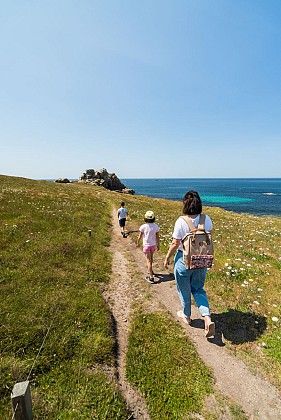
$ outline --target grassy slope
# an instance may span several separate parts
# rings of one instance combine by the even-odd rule
[[[97,285],[108,281],[111,267],[111,257],[107,249],[110,238],[110,206],[98,191],[72,185],[60,185],[15,178],[1,177],[1,273],[0,277],[1,311],[0,339],[1,343],[1,394],[0,411],[5,419],[11,417],[9,398],[10,391],[16,381],[26,380],[44,337],[51,327],[43,348],[31,373],[33,406],[36,418],[105,418],[128,418],[125,405],[103,373],[103,365],[115,366],[115,343],[111,328],[111,316]],[[88,228],[93,231],[92,237],[88,237]]]
[[[107,249],[110,239],[110,224],[111,204],[119,205],[120,195],[97,188],[76,184],[64,185],[0,176],[1,194],[1,273],[0,277],[1,309],[1,394],[0,411],[10,418],[9,391],[17,380],[25,380],[48,328],[52,325],[42,351],[31,374],[34,411],[47,418],[117,418],[126,418],[127,414],[124,403],[103,373],[105,366],[115,367],[115,345],[110,316],[99,291],[99,285],[109,280],[111,259]],[[260,366],[277,385],[280,375],[280,322],[273,322],[272,317],[280,317],[280,296],[278,284],[280,272],[280,243],[281,221],[277,219],[242,216],[211,207],[208,212],[215,222],[216,257],[215,267],[209,272],[208,291],[216,320],[231,348],[245,355],[254,366]],[[132,329],[128,358],[128,375],[132,382],[140,388],[146,397],[151,414],[162,413],[154,402],[161,399],[164,393],[171,402],[163,405],[164,418],[168,405],[171,418],[178,418],[176,413],[182,397],[181,391],[184,380],[191,386],[197,371],[196,356],[194,352],[194,375],[188,376],[188,365],[177,365],[177,358],[169,358],[169,354],[176,354],[179,347],[183,353],[190,344],[173,321],[161,322],[161,315],[152,314],[143,319],[143,314],[139,314]],[[146,197],[125,197],[131,216],[130,226],[142,224],[144,210],[154,209],[161,229],[161,248],[164,253],[170,240],[173,224],[181,209],[180,204]],[[159,337],[158,345],[164,356],[158,378],[154,374],[155,383],[151,383],[151,370],[141,366],[148,356],[141,343],[146,340],[149,350],[154,351],[154,343],[149,341],[152,331]],[[211,379],[208,370],[201,366],[203,382],[207,380],[206,392],[211,392]],[[197,403],[184,407],[188,411],[200,410],[200,399],[189,398]],[[88,229],[92,230],[93,237],[88,238]],[[195,388],[201,390],[200,380]],[[169,331],[164,327],[171,322]],[[177,378],[171,386],[172,377]]]

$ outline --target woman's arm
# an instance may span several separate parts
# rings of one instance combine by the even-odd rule
[[[164,266],[167,270],[169,263],[170,265],[170,260],[171,256],[175,253],[179,246],[182,240],[173,238],[172,243],[171,243],[168,251],[164,261]]]

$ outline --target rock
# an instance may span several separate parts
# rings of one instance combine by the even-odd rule
[[[134,190],[126,187],[126,189],[125,187],[122,191],[122,193],[127,194],[132,194],[132,195],[136,192]]]
[[[79,177],[78,182],[83,183],[91,184],[92,185],[101,186],[112,191],[116,191],[121,192],[127,194],[135,194],[134,190],[127,188],[118,178],[115,173],[110,173],[104,168],[98,170],[92,169],[88,169]]]
[[[59,179],[55,180],[55,182],[60,183],[70,183],[70,180],[66,178],[57,178]]]

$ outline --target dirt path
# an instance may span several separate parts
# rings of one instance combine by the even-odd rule
[[[142,251],[135,246],[130,237],[125,239],[121,236],[115,208],[113,214],[113,230],[111,248],[113,255],[113,272],[111,281],[105,293],[105,297],[109,304],[116,322],[119,352],[118,359],[118,365],[119,385],[135,419],[149,419],[145,402],[138,393],[125,381],[125,361],[128,333],[128,321],[132,303],[151,290],[155,306],[163,305],[178,321],[176,313],[180,306],[175,283],[172,276],[163,268],[163,258],[156,253],[155,264],[155,270],[159,279],[158,283],[151,285],[145,282],[144,277],[146,273],[145,261]],[[181,322],[182,326],[195,346],[203,362],[212,369],[215,380],[215,388],[240,406],[250,419],[275,420],[281,420],[281,399],[277,389],[261,378],[251,373],[245,364],[236,358],[224,347],[221,340],[213,339],[206,340],[203,330],[203,322],[197,309],[193,305],[192,312],[193,323],[191,327]]]

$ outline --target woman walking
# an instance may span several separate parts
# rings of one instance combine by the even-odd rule
[[[183,260],[183,252],[182,241],[191,230],[183,217],[179,217],[174,225],[173,239],[166,256],[164,263],[165,268],[168,268],[171,256],[176,252],[174,260],[174,272],[179,296],[182,305],[182,309],[176,313],[186,323],[191,325],[191,294],[192,294],[202,316],[204,320],[206,337],[212,337],[215,333],[215,324],[211,321],[210,310],[207,295],[204,286],[207,272],[207,268],[193,269],[187,269]],[[201,211],[202,213],[202,203],[199,194],[195,191],[191,190],[186,193],[183,199],[183,215],[188,216],[196,228],[198,227]],[[206,232],[211,232],[212,228],[212,222],[209,216],[205,214],[205,225],[204,227]]]

